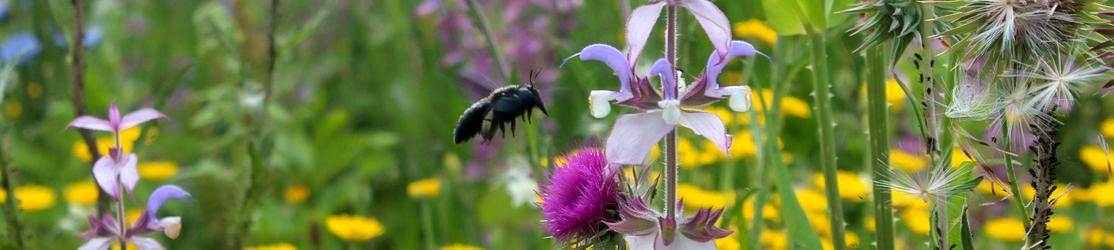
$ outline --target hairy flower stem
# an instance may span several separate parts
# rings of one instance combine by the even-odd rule
[[[876,239],[876,248],[882,250],[894,250],[894,229],[891,191],[884,183],[889,182],[889,176],[885,173],[890,173],[888,115],[885,80],[887,63],[884,51],[887,46],[876,46],[867,50],[866,55],[866,64],[868,68],[866,79],[867,83],[868,118],[870,148],[870,156],[874,181],[873,186]]]
[[[74,35],[70,45],[73,50],[71,56],[71,101],[74,107],[75,113],[75,117],[80,117],[86,114],[85,108],[84,87],[84,46],[82,46],[84,39],[84,5],[82,0],[71,0],[74,10]],[[101,157],[92,131],[85,129],[77,129],[85,144],[87,149],[90,153],[91,164]],[[98,188],[97,213],[102,214],[108,210],[111,201],[108,194],[102,190]]]
[[[922,8],[923,18],[920,23],[921,29],[921,51],[915,59],[915,63],[919,71],[919,79],[923,89],[922,103],[924,107],[925,137],[926,148],[928,151],[931,168],[949,166],[938,164],[941,160],[940,139],[940,122],[937,113],[937,106],[943,102],[943,96],[937,93],[934,67],[935,63],[935,52],[933,48],[934,42],[929,34],[935,34],[932,21],[935,17],[932,3],[922,2],[920,7]],[[937,216],[936,227],[940,249],[948,249],[948,225],[947,196],[942,196],[935,202],[934,209]]]
[[[120,196],[116,201],[117,207],[117,224],[119,225],[119,229],[120,235],[127,235],[127,224],[125,210],[125,199],[123,198],[124,192],[124,184],[117,175],[117,190]],[[119,241],[120,249],[127,250],[127,242],[126,237],[120,237]],[[117,135],[117,141],[119,140]]]
[[[1028,214],[1021,196],[1021,192],[1019,187],[1013,162],[1013,157],[1010,153],[1011,143],[1009,135],[1010,132],[1008,122],[1002,122],[1002,139],[1004,147],[1002,148],[1007,152],[1005,155],[1005,162],[1008,180],[1012,197],[1017,208],[1023,219],[1022,220],[1026,229],[1031,228],[1031,225]]]
[[[830,225],[832,233],[831,239],[835,249],[846,249],[843,226],[844,222],[842,206],[840,199],[838,180],[836,176],[836,157],[834,135],[834,123],[832,119],[831,97],[830,90],[831,84],[827,77],[826,61],[822,55],[826,55],[824,47],[826,35],[822,32],[811,34],[812,44],[812,54],[813,82],[816,116],[818,128],[821,165],[825,182],[827,201],[830,214]]]
[[[1033,200],[1033,215],[1031,219],[1030,236],[1029,238],[1032,245],[1031,249],[1045,249],[1050,247],[1048,241],[1050,232],[1047,227],[1050,218],[1053,213],[1052,209],[1053,201],[1053,192],[1058,188],[1053,184],[1056,178],[1055,169],[1059,164],[1056,154],[1056,150],[1060,143],[1055,137],[1059,124],[1050,121],[1047,125],[1047,130],[1040,134],[1036,144],[1031,149],[1032,153],[1038,158],[1035,161],[1036,165],[1036,169],[1029,169],[1030,173],[1034,178],[1031,184],[1035,190],[1035,194]],[[1052,112],[1046,112],[1051,116]]]
[[[676,208],[677,192],[676,188],[677,184],[677,167],[678,163],[676,130],[675,129],[666,136],[666,145],[665,149],[666,163],[664,172],[666,180],[666,202],[665,200],[667,218],[676,219]],[[677,55],[676,51],[677,33],[677,16],[676,7],[670,5],[667,9],[666,50],[666,57],[670,65],[676,68]],[[681,74],[674,74],[678,78]]]
[[[508,84],[511,82],[510,70],[509,66],[505,60],[505,57],[495,36],[489,20],[476,0],[467,0],[469,12],[473,20],[473,25],[479,28],[484,35],[487,42],[488,48],[491,52],[493,58],[496,63],[499,74],[503,81]]]
[[[5,202],[5,215],[8,228],[8,234],[11,238],[17,249],[25,249],[25,244],[23,238],[23,228],[18,216],[18,208],[13,186],[12,173],[9,168],[8,162],[3,150],[2,146],[0,146],[0,184],[6,193]]]

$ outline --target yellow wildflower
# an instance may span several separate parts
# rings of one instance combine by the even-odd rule
[[[27,86],[27,90],[26,91],[29,97],[36,98],[42,96],[42,86],[37,83],[32,83]]]
[[[1024,239],[1026,234],[1023,223],[1019,220],[1014,218],[999,218],[988,221],[985,225],[984,228],[987,235],[995,239],[1014,242],[1015,241],[1020,241]]]
[[[756,19],[752,19],[742,22],[738,22],[733,25],[735,35],[740,36],[750,36],[755,37],[769,44],[774,45],[777,41],[777,33],[762,21]]]
[[[767,230],[763,230],[759,237],[759,242],[763,245],[767,247],[767,249],[781,250],[782,249],[788,249],[788,240],[785,232],[781,231]]]
[[[1108,181],[1096,184],[1089,188],[1091,194],[1095,194],[1092,197],[1095,203],[1100,206],[1105,207],[1109,207],[1114,206],[1114,195],[1106,195],[1112,190],[1114,190],[1114,182]]]
[[[1047,228],[1053,232],[1068,232],[1073,231],[1074,225],[1072,219],[1064,216],[1052,216],[1049,220],[1048,225],[1047,223]]]
[[[907,153],[901,150],[896,149],[892,149],[890,153],[891,161],[894,166],[909,172],[915,172],[920,170],[924,168],[927,164],[928,160],[924,156]]]
[[[923,206],[925,202],[922,198],[908,194],[908,193],[891,190],[892,200],[894,207],[906,208],[913,207],[919,207]]]
[[[762,211],[762,218],[768,220],[779,220],[780,218],[779,210],[769,203],[765,203],[767,204],[763,204]],[[754,217],[754,205],[753,199],[744,201],[742,212],[744,218],[751,221]]]
[[[635,168],[633,167],[626,167],[628,168],[624,168],[624,173],[628,180],[635,180]],[[649,177],[649,181],[653,181],[657,180],[660,176],[660,171],[652,170],[650,173]],[[641,174],[646,174],[644,173],[638,173]]]
[[[661,150],[659,144],[655,144],[651,149],[650,155],[649,158],[652,159],[659,159],[661,156]]]
[[[959,150],[958,148],[953,150],[951,158],[951,164],[953,168],[955,168],[959,167],[965,162],[973,162],[974,160],[972,159],[960,149]]]
[[[1093,170],[1104,173],[1108,173],[1110,170],[1110,162],[1108,156],[1110,153],[1109,151],[1105,151],[1101,148],[1093,146],[1083,146],[1080,151],[1080,159]]]
[[[129,224],[130,225],[137,221],[139,217],[143,212],[145,210],[141,209],[128,209],[125,214],[125,217],[128,225]]]
[[[735,202],[735,196],[734,192],[728,192],[724,193],[702,189],[694,185],[685,183],[681,183],[677,185],[677,195],[679,199],[683,198],[687,208],[720,208],[731,207]]]
[[[121,138],[121,147],[125,153],[132,152],[134,141],[138,138],[141,131],[139,127],[134,127],[122,130],[120,136]],[[83,161],[90,161],[92,157],[91,156],[86,145],[83,140],[79,139],[74,143],[73,152],[76,157]],[[102,137],[96,139],[97,148],[101,155],[107,155],[110,147],[115,147],[115,138],[111,137]]]
[[[1108,138],[1114,138],[1114,118],[1107,118],[1101,125],[1101,126],[1100,130],[1103,135]]]
[[[245,250],[295,250],[298,248],[294,245],[289,243],[276,243],[278,244],[265,245],[250,247],[245,248]]]
[[[900,216],[901,219],[904,223],[911,231],[922,235],[926,235],[930,232],[931,228],[930,219],[930,214],[924,209],[917,207],[912,208],[908,208],[903,211]]]
[[[452,244],[446,245],[441,247],[440,250],[482,250],[483,248],[477,246],[457,243],[458,244]]]
[[[4,101],[4,113],[5,117],[12,119],[17,118],[22,114],[22,107],[20,103],[12,100]]]
[[[64,191],[64,198],[70,203],[82,205],[92,205],[96,204],[99,193],[99,189],[92,180],[85,180],[76,182],[67,186]]]
[[[1056,184],[1060,188],[1055,189],[1049,199],[1050,200],[1058,198],[1057,202],[1052,206],[1055,208],[1060,208],[1070,206],[1073,201],[1073,197],[1070,196],[1070,194],[1064,194],[1064,192],[1066,185],[1062,184]],[[1026,187],[1022,188],[1022,193],[1025,198],[1030,201],[1034,198],[1035,193],[1035,189],[1030,185],[1026,185]]]
[[[708,107],[701,110],[703,111],[715,114],[726,124],[730,126],[734,120],[735,113],[724,108],[720,107]]]
[[[869,216],[864,219],[864,224],[865,228],[869,230],[871,232],[875,232],[876,228],[877,224],[876,226],[875,217],[873,216]]]
[[[178,166],[176,163],[168,161],[150,161],[152,162],[140,163],[138,166],[138,170],[140,175],[143,179],[160,180],[168,179],[174,176],[178,173]]]
[[[818,213],[823,212],[827,212],[827,199],[825,195],[817,191],[810,189],[805,189],[801,190],[797,190],[795,193],[798,200],[803,209],[807,212],[814,212]]]
[[[431,178],[430,179],[426,179],[415,181],[409,184],[407,189],[409,194],[412,198],[420,198],[435,197],[439,194],[441,182],[437,179]]]
[[[900,83],[894,79],[889,79],[886,83],[885,95],[888,103],[893,106],[894,111],[900,111],[903,106],[906,97],[905,93],[901,87]]]
[[[813,228],[816,232],[823,236],[828,237],[832,235],[831,227],[830,218],[827,214],[827,210],[822,212],[807,212],[806,215],[807,219]]]
[[[351,215],[342,214],[338,215],[329,216],[325,218],[325,225],[328,231],[342,240],[358,242],[359,241],[366,241],[377,237],[381,235],[385,232],[381,223],[377,219]]]
[[[53,207],[55,200],[55,192],[50,188],[45,186],[31,185],[18,187],[14,191],[15,195],[18,200],[19,204],[18,208],[23,211],[32,212],[44,210]],[[0,191],[0,203],[6,203],[7,194]]]
[[[978,184],[975,189],[980,192],[987,194],[991,194],[995,196],[1001,197],[1005,197],[1008,193],[1008,189],[996,182],[989,179],[986,179]]]
[[[845,241],[848,247],[851,248],[855,248],[859,247],[860,241],[860,239],[857,234],[856,234],[852,232],[846,232],[845,235]]]
[[[1075,187],[1070,190],[1066,196],[1071,196],[1074,201],[1078,201],[1083,202],[1092,201],[1094,200],[1094,196],[1090,190],[1085,188],[1079,187]]]
[[[797,117],[806,118],[810,116],[811,112],[810,106],[805,100],[791,96],[783,96],[781,99],[781,107],[780,111],[786,114]],[[752,106],[756,111],[761,112],[763,108],[760,97],[757,92],[752,92]],[[761,93],[761,98],[764,98],[766,106],[772,106],[773,94],[771,90],[763,90]]]
[[[303,203],[308,199],[309,193],[309,189],[304,185],[300,184],[296,184],[285,187],[287,188],[284,191],[284,198],[287,203],[295,204],[299,204]]]
[[[839,186],[840,198],[847,200],[858,201],[863,201],[868,191],[866,185],[859,176],[851,172],[841,170],[837,172],[837,181]],[[822,173],[817,173],[815,176],[816,184],[819,189],[825,189],[826,187],[824,177]]]
[[[691,169],[695,168],[699,166],[698,161],[699,157],[698,155],[700,152],[690,140],[683,138],[679,138],[677,141],[677,147],[678,159],[679,163],[682,168]]]
[[[736,238],[732,236],[721,238],[715,240],[716,248],[722,250],[737,250],[741,249],[741,245]]]

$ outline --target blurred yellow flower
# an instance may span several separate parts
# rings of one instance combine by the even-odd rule
[[[786,233],[782,231],[768,230],[763,230],[759,237],[759,242],[768,249],[779,250],[788,249],[788,243]]]
[[[141,163],[138,166],[138,170],[141,177],[145,179],[158,180],[163,180],[168,179],[174,176],[178,173],[178,166],[176,163],[168,161],[149,161],[151,162]]]
[[[795,192],[797,198],[799,202],[803,209],[807,212],[813,212],[817,213],[822,212],[827,212],[827,199],[825,195],[817,191],[810,189],[800,189]]]
[[[1069,190],[1067,196],[1071,196],[1074,201],[1078,201],[1083,202],[1092,201],[1094,200],[1094,196],[1090,190],[1086,188],[1079,187],[1076,187]]]
[[[325,225],[328,231],[342,240],[351,241],[366,241],[377,237],[381,235],[385,232],[383,227],[378,220],[371,218],[343,214],[330,216],[325,218]]]
[[[841,170],[837,172],[837,181],[839,186],[840,196],[843,200],[863,201],[868,192],[867,185],[863,182],[861,178],[852,172]],[[822,190],[826,189],[826,184],[822,173],[816,173],[815,178],[817,187]]]
[[[50,188],[45,186],[31,185],[18,187],[14,191],[15,195],[18,200],[19,204],[18,208],[23,211],[32,212],[44,210],[53,207],[55,200],[55,192]],[[0,204],[6,203],[7,194],[0,189]]]
[[[1109,207],[1114,206],[1114,195],[1108,195],[1112,189],[1114,191],[1114,182],[1108,181],[1100,183],[1094,185],[1089,189],[1093,199],[1096,204],[1103,207]]]
[[[859,247],[860,241],[860,239],[857,234],[856,234],[852,232],[846,232],[845,235],[845,241],[848,247],[851,248],[855,248]]]
[[[135,244],[129,241],[127,244],[127,249],[140,249]],[[114,242],[111,248],[113,250],[118,250],[122,249],[119,244],[119,242]]]
[[[655,144],[651,149],[650,156],[649,154],[649,159],[660,159],[661,155],[661,150],[659,144]]]
[[[724,193],[702,189],[694,185],[685,183],[681,183],[677,185],[677,193],[678,199],[683,199],[687,208],[711,208],[715,209],[729,207],[733,206],[735,202],[735,192],[728,192]]]
[[[703,111],[715,114],[726,124],[729,126],[733,124],[735,115],[735,113],[731,111],[721,107],[710,107],[701,109]]]
[[[965,162],[973,162],[974,160],[972,159],[960,149],[959,150],[958,148],[953,150],[951,158],[951,164],[953,168],[955,168],[959,167]]]
[[[831,227],[830,218],[827,214],[826,210],[822,212],[807,212],[806,215],[807,219],[815,231],[822,236],[826,237],[830,237],[832,234]]]
[[[134,127],[122,130],[120,136],[121,138],[121,146],[125,152],[132,152],[134,141],[138,138],[141,131],[139,127]],[[86,162],[90,161],[92,157],[88,151],[87,147],[83,140],[79,139],[74,142],[73,153],[79,159]],[[101,137],[96,140],[98,150],[101,155],[107,155],[110,147],[115,147],[115,138],[111,137]],[[153,135],[153,129],[149,130],[149,134]]]
[[[1099,245],[1114,246],[1114,235],[1106,232],[1101,229],[1095,229],[1091,230],[1086,234],[1086,238],[1087,242],[1091,245],[1097,246]]]
[[[130,209],[126,210],[125,217],[128,225],[129,224],[130,225],[134,223],[144,211],[143,209],[138,209],[132,208],[134,209]]]
[[[737,239],[733,235],[727,237],[716,239],[715,242],[717,249],[722,250],[741,250],[741,245]]]
[[[1049,220],[1048,225],[1047,223],[1047,228],[1053,232],[1068,232],[1073,231],[1074,225],[1072,219],[1065,216],[1052,216]]]
[[[792,96],[783,96],[781,100],[781,106],[780,111],[791,116],[806,118],[810,116],[811,112],[810,106],[805,100]],[[756,112],[761,112],[763,109],[762,102],[757,92],[752,92],[752,106]],[[763,90],[761,98],[764,98],[766,106],[772,106],[773,94],[771,90]]]
[[[284,191],[284,198],[287,203],[295,204],[299,204],[304,203],[307,199],[309,195],[309,189],[304,185],[300,184],[296,184],[285,187],[287,188]]]
[[[755,37],[769,44],[774,45],[777,41],[777,33],[762,21],[755,19],[734,23],[733,28],[736,36],[750,36]]]
[[[900,111],[902,108],[906,97],[905,93],[902,89],[900,83],[894,79],[888,79],[886,83],[885,95],[888,103],[893,106],[894,111]]]
[[[462,244],[456,243],[458,244],[452,244],[446,245],[441,247],[440,250],[482,250],[483,248],[477,246]]]
[[[871,232],[875,232],[877,226],[875,221],[875,217],[873,216],[869,216],[865,218],[864,219],[864,227],[870,231]]]
[[[298,248],[294,245],[289,243],[276,243],[278,244],[265,245],[250,247],[245,248],[245,250],[295,250]]]
[[[628,167],[624,168],[624,173],[628,180],[635,180],[635,167]],[[653,182],[653,181],[657,180],[660,176],[660,171],[652,170],[650,173],[649,177],[649,181]],[[645,174],[643,173],[638,173],[641,174]]]
[[[65,200],[71,203],[81,205],[92,205],[96,204],[99,193],[99,189],[92,180],[81,181],[75,182],[67,186],[64,191],[64,196]]]
[[[1020,241],[1024,239],[1026,234],[1023,223],[1019,220],[1014,218],[999,218],[988,221],[984,226],[985,233],[992,238],[1000,240],[1015,242],[1016,241]]]
[[[904,192],[900,192],[896,190],[891,190],[891,198],[894,207],[904,208],[915,207],[919,207],[924,205],[925,201],[919,197],[915,196],[909,194]]]
[[[436,197],[439,193],[441,184],[439,180],[434,178],[430,178],[416,181],[409,184],[407,189],[409,194],[412,198],[419,198]]]
[[[695,168],[699,166],[698,161],[700,152],[691,141],[685,138],[679,138],[677,141],[677,147],[678,159],[679,163],[682,168],[691,169]]]
[[[976,186],[975,190],[976,190],[985,194],[990,194],[999,197],[1004,197],[1008,195],[1008,189],[1004,186],[1003,186],[996,182],[989,179],[985,179],[985,180],[981,182]]]
[[[1111,164],[1108,157],[1109,151],[1105,151],[1101,148],[1093,146],[1083,146],[1080,151],[1080,159],[1087,165],[1092,169],[1098,172],[1105,173],[1109,174]]]
[[[1100,130],[1103,135],[1108,138],[1114,138],[1114,118],[1107,118],[1101,125]]]
[[[1055,208],[1060,208],[1067,207],[1071,205],[1074,197],[1071,197],[1070,192],[1068,194],[1064,194],[1064,190],[1067,185],[1063,184],[1057,184],[1058,188],[1054,190],[1049,200],[1059,198],[1053,206]],[[1027,185],[1023,187],[1022,193],[1025,198],[1030,201],[1034,198],[1035,190],[1031,185]]]
[[[4,101],[4,113],[5,117],[12,119],[17,118],[22,114],[22,107],[20,103],[12,100]]]
[[[911,207],[913,208],[908,208],[901,212],[900,218],[911,231],[922,235],[926,235],[931,231],[930,214],[926,210],[920,207]]]
[[[772,205],[767,201],[762,208],[762,218],[768,220],[773,220],[775,221],[780,219],[779,210]],[[748,220],[752,220],[754,217],[754,205],[753,199],[749,199],[744,202],[742,212],[743,216]]]
[[[922,169],[927,165],[928,160],[925,156],[911,154],[901,150],[895,149],[891,149],[890,155],[892,164],[896,167],[906,171],[913,172],[918,171]]]
[[[37,83],[32,83],[27,86],[27,93],[29,97],[36,98],[42,96],[42,86]]]

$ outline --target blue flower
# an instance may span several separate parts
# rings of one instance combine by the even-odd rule
[[[24,65],[37,55],[41,51],[42,47],[37,38],[28,33],[17,33],[4,41],[2,45],[0,45],[0,58],[5,64],[16,63],[20,65]]]

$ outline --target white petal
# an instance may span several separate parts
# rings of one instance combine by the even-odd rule
[[[674,99],[672,100],[663,100],[658,102],[659,107],[661,107],[663,111],[662,117],[665,123],[671,125],[675,125],[679,123],[681,118],[680,102]]]
[[[120,196],[116,177],[119,175],[119,171],[114,160],[108,156],[103,156],[95,162],[93,169],[93,173],[98,186],[107,193],[116,197]]]
[[[104,250],[109,249],[113,242],[112,238],[103,237],[98,238],[94,238],[90,239],[84,244],[79,247],[78,250]]]
[[[176,216],[171,217],[167,217],[159,220],[158,225],[168,237],[172,239],[176,239],[179,235],[181,230],[181,218]]]
[[[134,153],[130,153],[124,160],[121,165],[116,166],[120,172],[120,179],[126,188],[128,192],[132,191],[137,183],[140,177],[137,168],[137,157]]]
[[[624,239],[627,243],[629,249],[634,250],[654,250],[655,244],[657,240],[657,232],[649,234],[640,236],[636,235],[624,235]]]
[[[723,88],[729,92],[729,106],[733,111],[740,112],[745,112],[749,110],[752,103],[751,96],[751,91],[749,87],[745,86],[731,86]]]
[[[626,25],[627,31],[626,35],[628,49],[627,54],[627,59],[632,65],[636,62],[639,55],[644,47],[649,36],[660,15],[662,8],[665,4],[665,0],[660,2],[643,5],[636,8],[632,11]]]
[[[134,243],[139,250],[164,250],[165,248],[156,240],[152,238],[142,237],[131,237],[130,242]]]
[[[146,108],[134,111],[124,116],[121,121],[121,125],[120,130],[128,128],[133,127],[147,121],[155,119],[164,119],[167,117],[165,115],[152,108]]]
[[[81,116],[72,121],[66,128],[73,128],[73,127],[93,130],[106,131],[113,131],[109,121],[103,120],[95,117],[89,116]]]
[[[609,135],[605,145],[605,151],[608,161],[613,164],[632,165],[638,165],[643,163],[648,155],[652,147],[658,143],[662,137],[675,128],[675,126],[667,124],[661,119],[662,111],[651,111],[649,112],[623,115],[619,117]]]
[[[596,90],[592,90],[589,97],[590,108],[590,112],[593,117],[598,118],[604,118],[609,114],[610,110],[610,101],[614,91]]]
[[[727,153],[730,146],[730,139],[726,132],[725,126],[722,120],[716,114],[698,111],[686,111],[681,114],[681,123],[682,125],[691,129],[699,135],[701,135],[710,140],[716,145],[716,147],[725,153]]]

